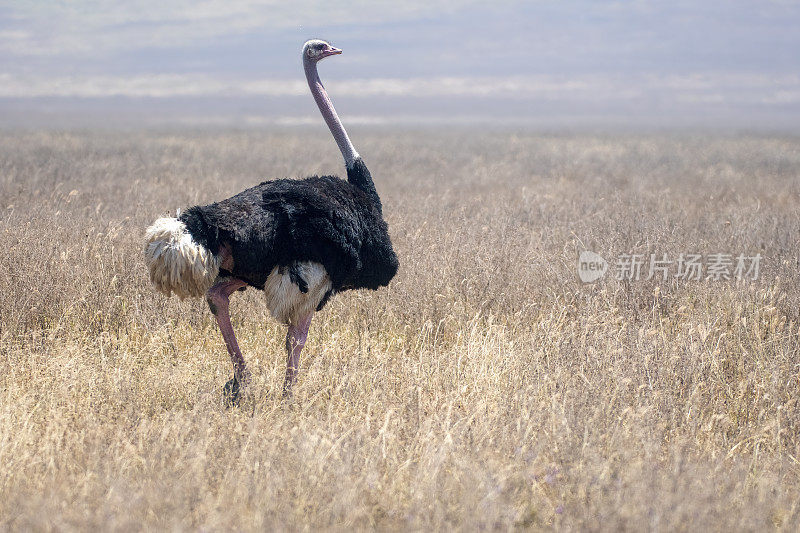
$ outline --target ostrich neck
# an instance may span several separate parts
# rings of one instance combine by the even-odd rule
[[[356,160],[359,156],[349,138],[319,77],[317,69],[316,63],[304,57],[304,67],[309,87],[322,115],[332,134],[343,156],[348,169],[352,168]]]

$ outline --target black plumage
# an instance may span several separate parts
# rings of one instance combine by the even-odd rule
[[[233,260],[233,270],[221,274],[234,276],[262,290],[267,278],[275,266],[288,268],[293,280],[303,293],[304,281],[290,269],[299,262],[312,261],[324,265],[335,292],[361,288],[374,289],[387,285],[397,272],[398,264],[382,214],[381,204],[366,165],[359,157],[349,169],[347,182],[335,176],[316,176],[298,180],[282,179],[264,182],[225,200],[208,205],[191,207],[179,217],[195,240],[216,255],[222,246],[229,247]]]

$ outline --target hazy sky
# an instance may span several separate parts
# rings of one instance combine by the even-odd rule
[[[105,109],[133,110],[135,115],[171,116],[283,122],[314,120],[314,109],[303,80],[299,52],[304,39],[321,36],[344,50],[344,55],[326,60],[319,69],[338,106],[340,102],[356,120],[421,122],[487,120],[549,125],[649,123],[672,125],[724,125],[784,128],[800,120],[800,1],[615,1],[442,2],[412,1],[388,2],[310,1],[279,2],[134,0],[123,2],[81,1],[5,2],[0,0],[0,111],[10,120],[45,109],[49,112]]]

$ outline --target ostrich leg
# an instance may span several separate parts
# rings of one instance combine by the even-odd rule
[[[229,298],[232,293],[246,286],[246,282],[236,279],[230,279],[219,282],[209,289],[207,293],[207,300],[210,310],[215,316],[222,335],[234,369],[234,378],[226,384],[224,391],[228,404],[237,404],[240,387],[246,386],[250,379],[250,375],[241,352],[230,320],[229,309]]]
[[[288,328],[286,339],[287,361],[287,366],[283,390],[284,397],[291,397],[292,387],[296,380],[299,369],[299,362],[300,354],[306,342],[309,329],[313,313],[299,319],[297,324],[290,324]]]

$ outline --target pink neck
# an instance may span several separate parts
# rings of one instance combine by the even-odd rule
[[[304,67],[309,87],[322,115],[332,134],[344,158],[346,164],[348,168],[352,167],[355,161],[359,156],[348,136],[318,75],[316,63],[304,56]]]

